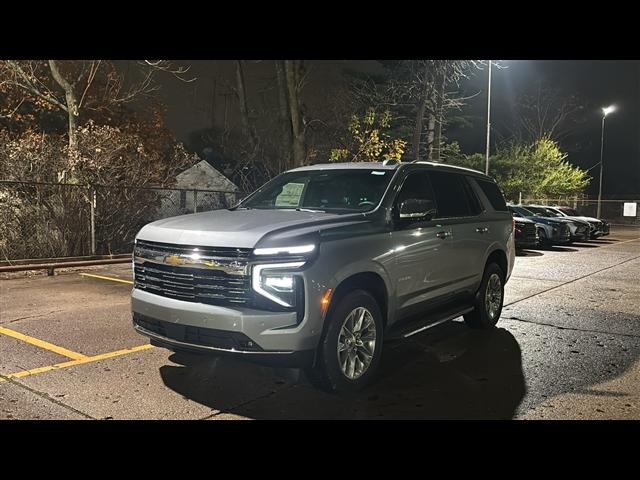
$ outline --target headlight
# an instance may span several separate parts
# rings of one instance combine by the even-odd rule
[[[269,255],[299,255],[313,252],[315,249],[315,244],[309,244],[307,245],[284,247],[258,248],[254,249],[254,255],[260,256]]]
[[[302,266],[306,262],[292,262],[286,263],[254,265],[252,273],[252,286],[255,291],[261,295],[285,307],[295,307],[297,292],[301,281],[300,277],[293,273],[286,271]]]

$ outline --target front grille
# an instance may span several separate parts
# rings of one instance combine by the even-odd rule
[[[219,247],[197,246],[180,245],[138,240],[135,247],[156,251],[167,255],[187,253],[191,253],[195,250],[205,256],[218,257],[233,260],[246,260],[251,256],[252,248]]]
[[[134,265],[134,284],[135,288],[166,297],[186,301],[223,306],[246,306],[251,296],[250,276],[231,273],[224,269],[231,264],[233,271],[242,271],[247,264],[252,249],[174,245],[152,242],[138,241],[136,245],[136,253]],[[168,256],[193,253],[196,247],[199,254],[215,261],[220,267],[203,268],[181,265],[170,265],[159,260]],[[143,255],[153,252],[154,261],[147,261]]]
[[[234,305],[239,306],[244,305],[249,301],[250,277],[244,276],[230,275],[220,271],[191,268],[146,262],[141,264],[136,264],[134,268],[135,278],[135,288],[166,297],[187,301],[216,305],[229,306]]]
[[[213,347],[227,350],[262,351],[261,347],[244,334],[240,332],[235,332],[176,324],[155,319],[138,313],[134,313],[133,318],[134,323],[146,330],[157,334],[163,337],[170,339],[193,344]]]
[[[533,223],[525,223],[524,226],[523,230],[525,238],[528,241],[536,241],[536,225]]]

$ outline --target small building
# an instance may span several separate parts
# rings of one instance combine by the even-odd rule
[[[181,173],[177,175],[174,190],[169,191],[162,201],[162,213],[168,216],[227,208],[234,205],[240,198],[237,186],[204,159]]]

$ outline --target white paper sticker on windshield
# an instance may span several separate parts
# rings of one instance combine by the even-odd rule
[[[305,183],[289,183],[284,185],[282,191],[276,198],[275,202],[275,206],[280,207],[298,207],[300,202],[300,198],[304,189]]]

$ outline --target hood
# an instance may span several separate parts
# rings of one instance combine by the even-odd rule
[[[602,220],[596,219],[598,218],[583,216],[573,216],[569,218],[571,218],[582,221],[586,222],[601,223],[602,223]]]
[[[539,224],[552,225],[557,225],[569,223],[572,221],[568,220],[563,221],[562,219],[554,217],[533,216],[531,217],[527,217]]]
[[[585,218],[585,217],[568,216],[563,218],[577,224],[589,225],[589,223]]]
[[[266,236],[273,237],[280,242],[286,242],[287,238],[313,233],[327,227],[342,226],[365,221],[363,214],[340,215],[331,213],[288,210],[239,209],[235,210],[219,210],[172,217],[156,221],[147,225],[141,229],[136,238],[143,240],[177,244],[245,248],[253,248]]]
[[[529,218],[523,217],[514,217],[515,222],[518,223],[535,223],[534,221]]]

